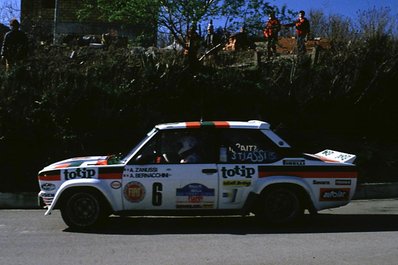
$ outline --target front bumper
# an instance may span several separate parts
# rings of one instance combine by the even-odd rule
[[[47,208],[51,205],[55,196],[55,194],[43,192],[44,191],[40,191],[38,195],[38,204],[40,207]]]

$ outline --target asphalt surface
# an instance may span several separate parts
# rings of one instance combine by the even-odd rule
[[[45,210],[0,210],[0,264],[8,265],[21,264],[59,265],[68,264],[158,264],[295,264],[397,264],[398,256],[398,198],[387,200],[357,200],[344,207],[322,211],[315,217],[306,215],[302,223],[287,227],[270,227],[265,224],[259,223],[253,217],[224,217],[188,218],[152,217],[111,217],[106,227],[84,232],[73,231],[67,228],[61,219],[59,211],[48,217],[43,216]]]

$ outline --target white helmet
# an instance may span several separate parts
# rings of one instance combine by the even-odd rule
[[[193,149],[197,144],[197,139],[191,136],[185,136],[187,137],[183,137],[180,141],[181,145],[182,145],[178,153],[180,155],[187,151]]]

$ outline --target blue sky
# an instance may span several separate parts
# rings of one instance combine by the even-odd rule
[[[396,17],[398,17],[398,0],[270,0],[271,4],[279,6],[286,4],[288,8],[293,10],[298,11],[302,9],[308,12],[309,10],[313,9],[322,10],[326,14],[338,14],[346,16],[355,19],[357,16],[357,10],[367,10],[376,7],[376,8],[387,7],[391,8],[391,14]],[[0,0],[0,8],[6,3],[14,2],[14,5],[19,6],[20,0]],[[5,21],[1,21],[2,17],[0,17],[0,23]],[[32,1],[38,1],[36,0],[29,0]]]
[[[288,8],[296,11],[303,10],[307,12],[312,9],[316,9],[324,11],[325,14],[338,14],[346,16],[355,19],[357,16],[357,10],[368,10],[374,7],[379,8],[390,7],[392,15],[398,16],[398,0],[298,0],[275,0],[270,3],[280,6],[286,4]]]

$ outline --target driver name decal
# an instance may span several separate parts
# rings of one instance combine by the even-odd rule
[[[170,173],[166,172],[159,172],[157,167],[126,167],[123,173],[123,178],[166,178],[170,177]]]

